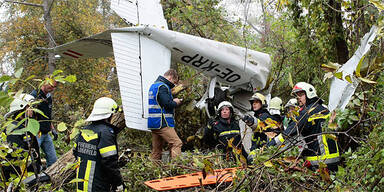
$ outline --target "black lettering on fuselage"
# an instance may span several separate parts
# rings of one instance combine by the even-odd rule
[[[203,56],[198,55],[200,54],[195,54],[194,56],[190,56],[186,55],[182,56],[181,59],[184,62],[202,70],[209,71],[207,72],[212,71],[218,77],[228,82],[233,83],[241,79],[241,76],[233,72],[235,71],[229,68],[221,69],[220,64],[213,62],[215,61],[211,61]]]
[[[210,71],[216,67],[220,65],[218,64],[214,64],[214,63],[212,60],[208,66],[205,66],[200,69],[206,70],[205,69],[208,71]]]
[[[222,76],[219,76],[220,78],[225,79],[227,76],[233,72],[234,71],[228,68],[224,68],[228,71],[226,72],[221,72],[220,75]]]
[[[182,61],[188,63],[195,59],[199,54],[196,54],[196,55],[192,57],[190,56],[182,56],[181,59]]]
[[[237,74],[233,74],[226,79],[228,82],[234,82],[240,79],[241,77],[241,76]]]
[[[207,59],[204,61],[203,62],[204,57],[202,56],[199,57],[201,58],[192,62],[192,65],[199,68],[201,66],[209,61],[209,59]]]

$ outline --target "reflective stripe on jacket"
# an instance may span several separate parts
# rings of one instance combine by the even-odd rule
[[[299,122],[295,122],[291,121],[286,130],[284,130],[284,134],[280,134],[274,138],[272,145],[279,145],[283,144],[287,136],[295,136],[299,133],[304,137],[307,145],[307,148],[304,149],[302,154],[305,160],[310,161],[312,165],[319,165],[319,162],[322,162],[326,164],[335,163],[339,162],[340,156],[336,136],[329,134],[322,134],[322,124],[326,123],[325,121],[329,116],[329,112],[325,106],[321,105],[320,99],[318,102],[314,102],[309,104],[301,111],[298,118]]]
[[[222,136],[234,134],[240,134],[240,131],[238,130],[231,130],[229,131],[224,131],[219,134],[219,137]]]
[[[169,86],[162,82],[158,81],[151,85],[149,92],[148,99],[149,97],[148,110],[149,114],[148,115],[148,128],[151,129],[160,129],[162,124],[163,117],[163,115],[165,120],[168,127],[174,127],[174,110],[167,110],[159,105],[157,98],[159,91],[159,87],[163,86],[167,87],[168,91],[170,97],[173,98]]]
[[[317,138],[319,145],[321,155],[315,156],[310,156],[304,157],[304,159],[310,161],[312,165],[319,165],[319,162],[322,162],[326,164],[336,163],[340,161],[340,156],[337,143],[336,138],[334,135],[328,134],[322,134],[324,135],[319,135]],[[335,150],[329,150],[331,146]]]
[[[122,179],[118,165],[118,148],[114,131],[111,125],[108,124],[101,121],[97,121],[84,128],[79,135],[74,146],[74,154],[80,163],[76,173],[76,178],[82,179],[85,181],[77,182],[76,188],[78,192],[108,191],[122,184]]]
[[[320,151],[320,155],[314,156],[305,156],[304,159],[310,161],[312,166],[313,165],[317,165],[321,162],[326,163],[324,164],[336,163],[340,161],[340,156],[337,143],[336,138],[334,135],[330,134],[323,134],[317,136],[317,140],[319,145]],[[283,144],[285,140],[281,133],[279,135],[274,138],[275,144],[279,146]]]

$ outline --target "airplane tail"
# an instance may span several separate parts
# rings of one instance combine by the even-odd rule
[[[111,9],[115,11],[126,23],[133,25],[137,25],[139,22],[138,23],[138,18],[137,1],[135,0],[111,0]]]
[[[162,74],[170,68],[171,60],[171,51],[159,43],[139,33],[127,33],[111,32],[115,60],[119,82],[121,96],[124,108],[125,119],[127,127],[135,129],[147,131],[148,103],[148,91],[151,84],[155,81],[159,74]],[[111,8],[128,23],[134,25],[150,25],[167,29],[166,21],[163,15],[162,7],[159,0],[144,1],[130,0],[111,0]]]
[[[111,33],[112,38],[115,60],[119,82],[121,96],[124,108],[125,119],[127,127],[135,129],[147,131],[148,103],[148,91],[151,84],[155,81],[159,74],[162,74],[170,68],[171,60],[171,54],[170,50],[153,40],[147,38],[136,33]]]
[[[159,0],[153,0],[149,1],[149,0],[140,1],[136,0],[111,0],[111,8],[122,18],[129,24],[136,26],[137,25],[147,25],[154,26],[168,30],[166,21],[164,17],[162,7]]]

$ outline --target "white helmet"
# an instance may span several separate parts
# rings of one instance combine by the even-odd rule
[[[269,105],[269,109],[273,109],[280,110],[282,109],[282,102],[281,98],[277,97],[275,97],[271,99]]]
[[[261,105],[265,105],[266,104],[266,100],[265,96],[260,93],[257,93],[253,94],[251,98],[249,100],[251,103],[252,105],[253,101],[258,100],[263,104]]]
[[[24,109],[29,103],[35,99],[32,95],[28,94],[20,94],[19,96],[15,96],[13,101],[12,101],[10,105],[10,109],[9,112],[4,115],[5,120],[7,118],[8,118],[16,112]]]
[[[95,101],[92,112],[86,120],[87,121],[96,121],[109,118],[112,114],[118,111],[118,106],[116,102],[112,99],[107,97],[101,97]]]
[[[298,103],[296,98],[293,98],[289,100],[284,107],[286,108],[289,107],[293,106],[294,107],[298,106]]]
[[[305,91],[306,95],[306,97],[309,99],[313,99],[311,98],[317,97],[316,90],[312,85],[305,82],[300,82],[298,83],[294,86],[292,90],[292,94],[302,91]]]
[[[232,115],[234,111],[233,106],[230,102],[226,101],[222,101],[218,106],[217,111],[217,115],[220,116],[220,113],[223,107],[229,107],[230,111],[231,111],[231,115]]]
[[[233,107],[231,103],[227,101],[222,101],[218,106],[217,112],[218,110],[218,112],[222,110],[221,109],[225,106],[231,108],[232,108],[233,111]]]

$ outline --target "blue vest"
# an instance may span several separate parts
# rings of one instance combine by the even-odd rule
[[[160,106],[158,102],[157,101],[157,97],[160,86],[166,86],[168,89],[169,94],[172,99],[173,99],[169,86],[162,82],[154,82],[156,83],[152,84],[149,90],[148,99],[149,97],[149,103],[148,107],[149,111],[148,122],[148,129],[160,129],[162,124],[162,116],[164,116],[166,123],[168,127],[174,127],[174,111],[172,110],[166,110]]]

